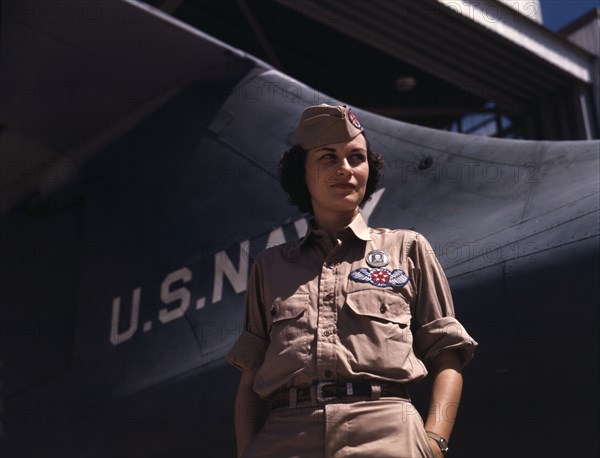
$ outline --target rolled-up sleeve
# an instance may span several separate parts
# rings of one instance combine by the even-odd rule
[[[414,348],[417,356],[425,362],[446,350],[458,350],[463,367],[472,359],[477,343],[467,332],[461,323],[455,318],[454,307],[448,282],[441,266],[431,246],[423,236],[417,235],[415,242],[410,251],[409,256],[413,262],[413,274],[416,297],[412,310],[413,320]]]
[[[226,354],[225,359],[242,370],[258,371],[263,362],[266,350],[268,346],[268,336],[266,328],[266,323],[262,298],[262,279],[260,261],[260,256],[253,265],[249,279],[246,295],[246,305],[244,329],[234,344]]]
[[[264,340],[248,331],[244,330],[240,335],[225,357],[230,363],[241,369],[246,369],[254,371],[257,371],[262,364],[268,343]]]

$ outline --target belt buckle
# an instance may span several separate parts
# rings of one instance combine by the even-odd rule
[[[322,403],[333,400],[338,399],[334,396],[326,397],[323,397],[323,393],[322,391],[324,386],[333,385],[338,383],[334,381],[325,381],[323,382],[319,382],[316,386],[316,396],[318,401]]]

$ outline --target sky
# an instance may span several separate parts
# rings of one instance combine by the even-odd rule
[[[566,25],[592,9],[599,6],[599,0],[540,0],[542,13],[543,24],[548,28],[555,31]]]

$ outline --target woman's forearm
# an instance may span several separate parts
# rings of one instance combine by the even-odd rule
[[[433,359],[430,364],[433,374],[433,383],[429,411],[425,425],[425,429],[442,437],[448,441],[451,435],[457,413],[462,391],[463,382],[461,370],[462,366],[458,354],[454,351],[445,351]],[[438,448],[437,443],[433,448]]]
[[[253,390],[253,385],[255,373],[248,371],[244,371],[241,377],[236,396],[234,412],[237,452],[239,458],[252,439],[263,426],[265,419],[265,406],[264,402]]]

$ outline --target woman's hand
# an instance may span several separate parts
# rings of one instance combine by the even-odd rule
[[[444,458],[444,456],[437,442],[433,439],[429,437],[429,443],[433,451],[435,458]]]

